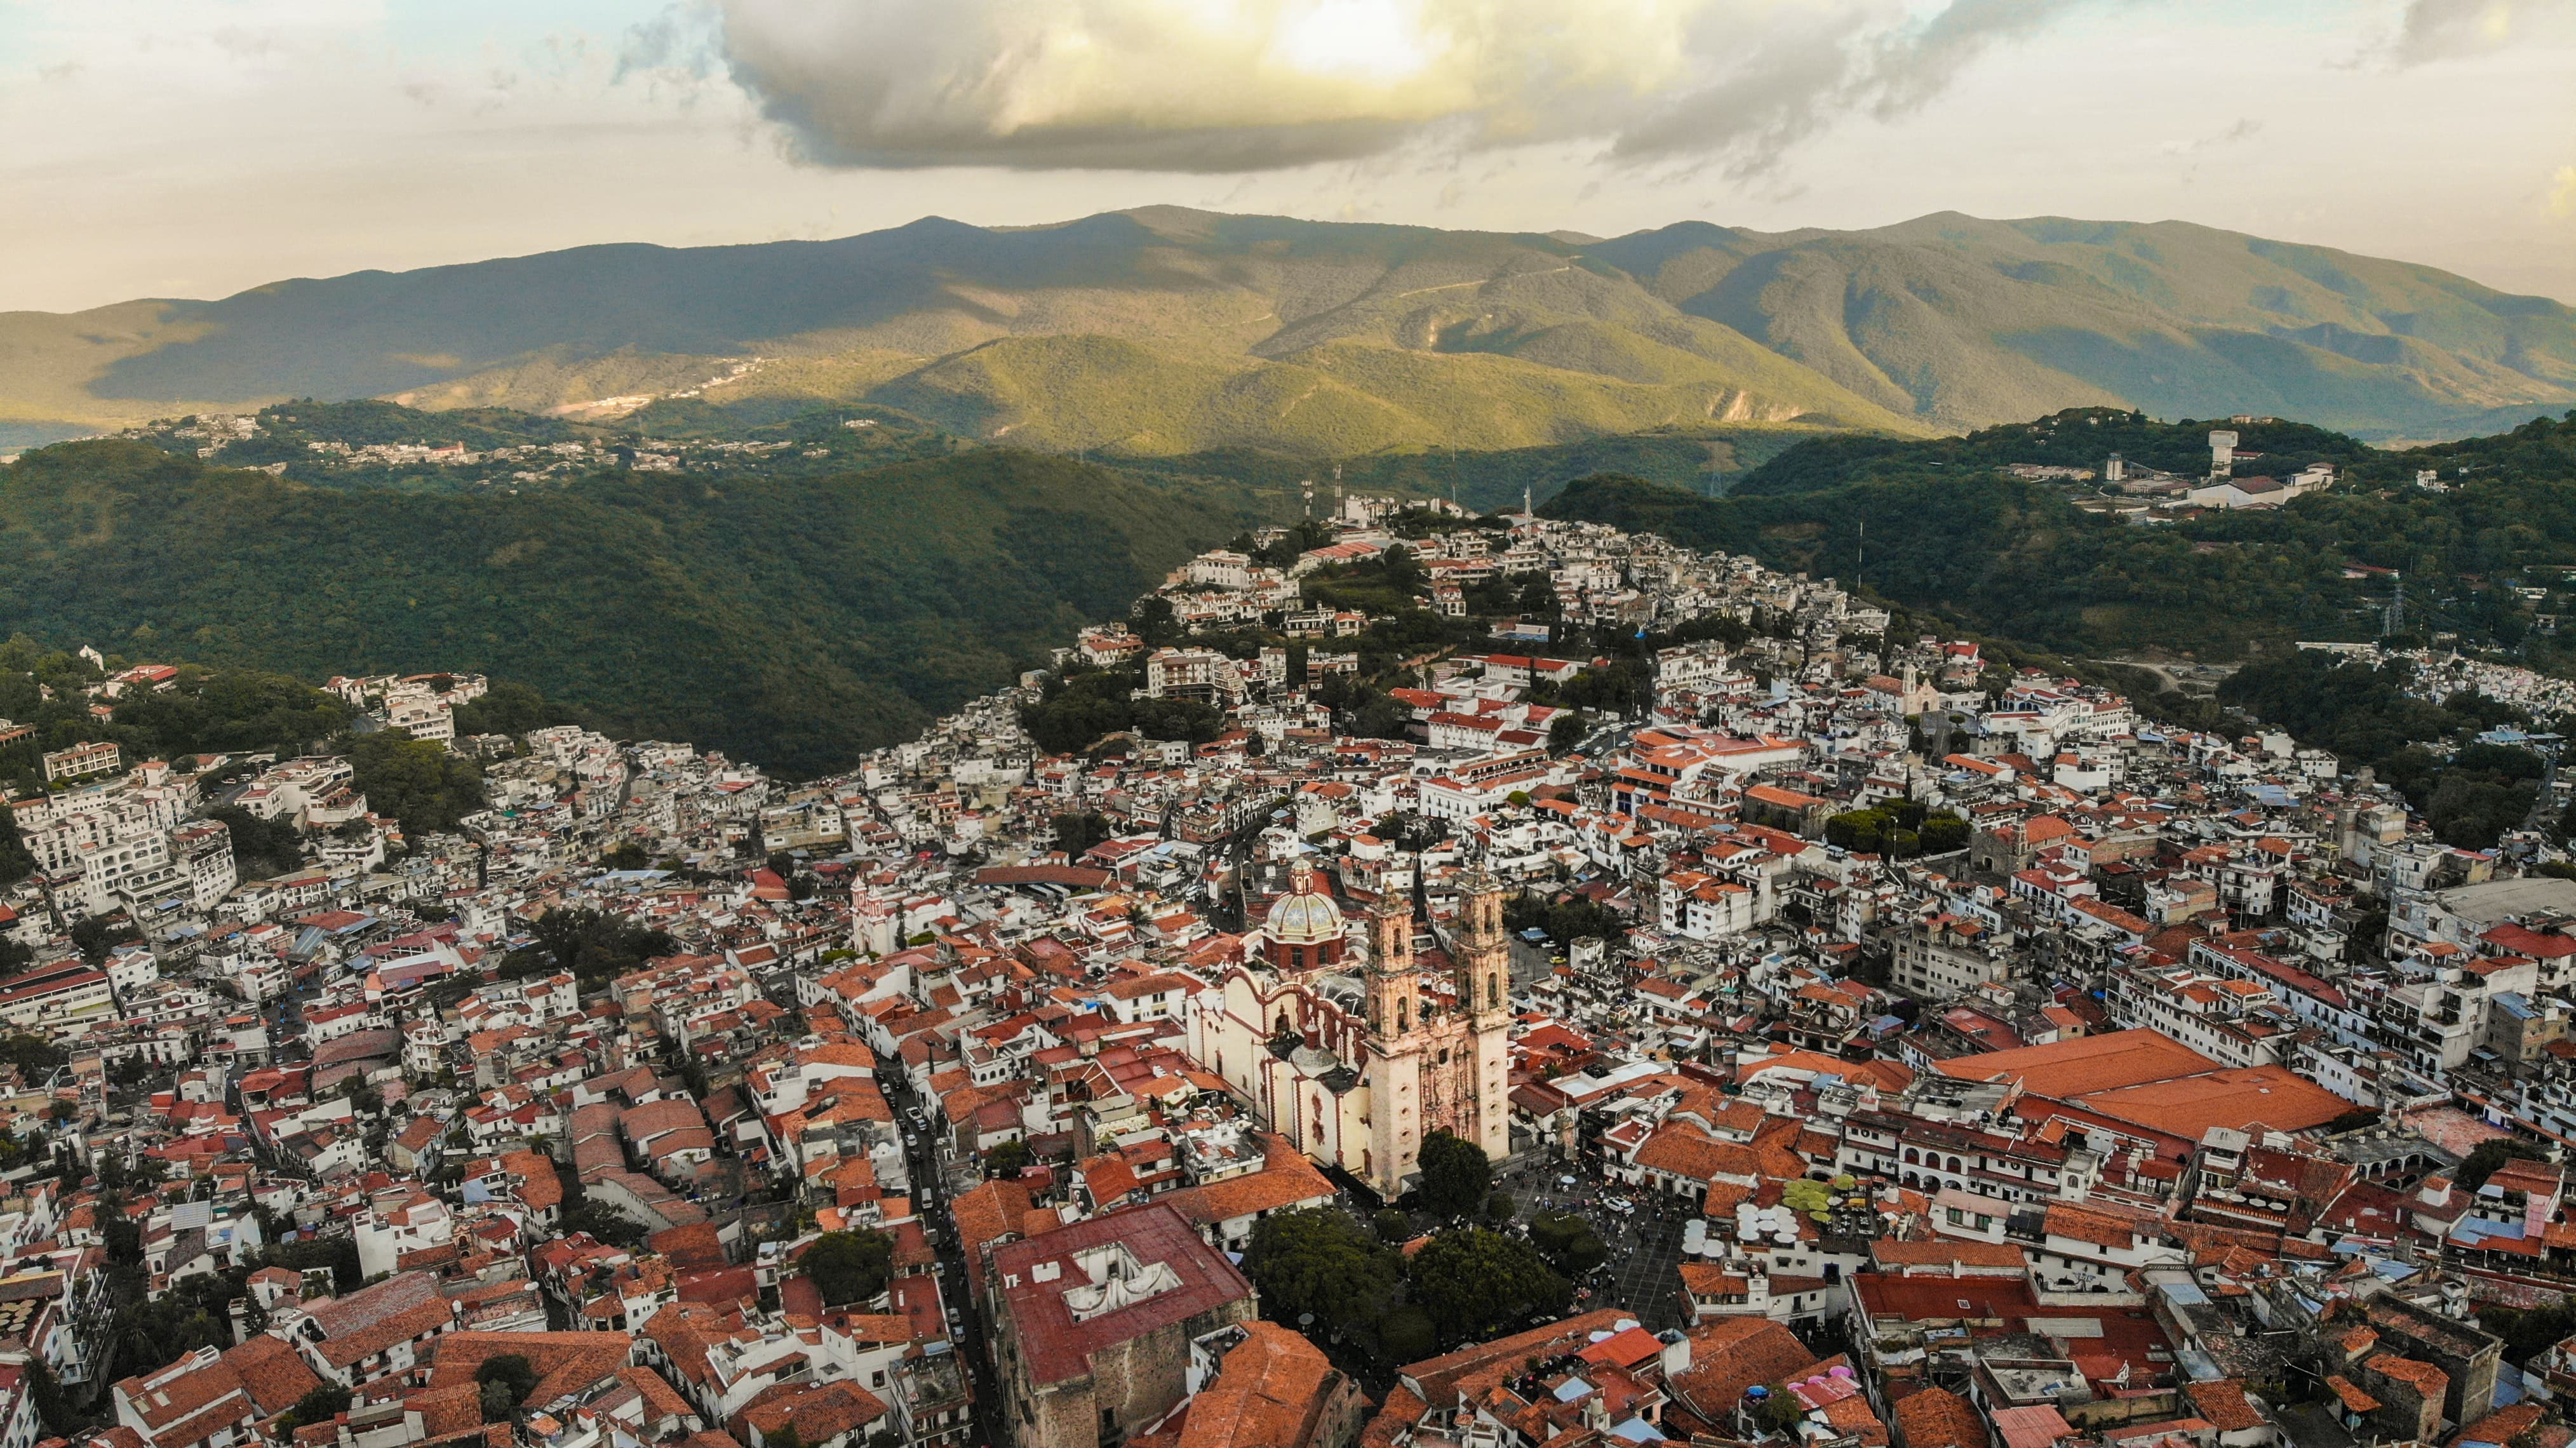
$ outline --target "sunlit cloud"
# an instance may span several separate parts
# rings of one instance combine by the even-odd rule
[[[1623,161],[1712,158],[1751,172],[1843,114],[1901,115],[1940,93],[1992,43],[2039,30],[2077,0],[1955,0],[1929,11],[1901,0],[1595,0],[1581,7],[1543,0],[877,0],[827,7],[789,0],[726,0],[715,36],[737,79],[792,136],[802,159],[830,166],[898,168],[956,165],[1202,172],[1256,171],[1378,155],[1425,142],[1467,149],[1568,142],[1595,143]]]

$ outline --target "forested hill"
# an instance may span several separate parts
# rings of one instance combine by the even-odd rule
[[[1977,438],[1863,448],[1827,439],[1790,448],[1722,500],[1614,474],[1576,480],[1541,511],[1655,532],[1692,546],[1752,554],[1774,566],[1839,577],[1960,627],[2084,657],[2157,649],[2221,659],[2296,639],[2362,639],[2377,635],[2393,584],[2385,569],[2405,575],[2408,636],[2523,649],[2535,667],[2576,668],[2576,631],[2547,633],[2542,617],[2576,613],[2563,571],[2576,565],[2576,414],[2564,421],[2537,420],[2507,433],[2408,452],[2372,454],[2344,437],[2283,429],[2285,455],[2346,458],[2349,480],[2276,509],[2211,514],[2171,524],[2141,525],[2077,506],[2094,488],[2022,481],[2000,470],[2005,461],[2039,461],[2050,419],[2021,426],[2021,439],[1982,451]],[[2440,472],[2448,491],[2426,491],[2413,483],[2418,468]]]
[[[2402,475],[2396,454],[2379,451],[2347,435],[2305,423],[2270,418],[2158,421],[2122,408],[2075,408],[2031,421],[1999,425],[1956,437],[1918,440],[1867,434],[1842,434],[1795,440],[1743,476],[1729,491],[1739,495],[1813,491],[1863,480],[1995,469],[2018,463],[2102,471],[2109,456],[2119,454],[2128,465],[2196,477],[2208,472],[2210,432],[2223,429],[2238,434],[2238,450],[2249,460],[2236,470],[2241,476],[2293,474],[2310,463],[2325,462],[2358,478],[2382,480]]]
[[[1159,482],[1041,454],[990,448],[830,475],[598,472],[543,489],[433,492],[331,488],[207,464],[137,442],[100,440],[41,449],[0,471],[0,633],[25,633],[56,647],[88,642],[127,656],[266,668],[318,679],[336,673],[462,669],[530,682],[628,735],[685,739],[798,774],[844,766],[865,749],[906,737],[955,703],[1001,685],[1090,620],[1119,615],[1179,560],[1285,511],[1282,495],[1211,479]]]

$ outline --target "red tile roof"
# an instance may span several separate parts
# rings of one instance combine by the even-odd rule
[[[1004,1310],[1012,1315],[1015,1339],[1031,1377],[1040,1385],[1061,1382],[1088,1372],[1092,1352],[1251,1297],[1252,1286],[1224,1256],[1206,1245],[1177,1210],[1160,1203],[1151,1203],[1061,1227],[1043,1237],[1006,1244],[993,1252],[987,1276],[1000,1279]],[[1180,1277],[1179,1284],[1120,1308],[1076,1321],[1067,1300],[1069,1291],[1090,1281],[1075,1254],[1114,1243],[1124,1245],[1141,1263],[1169,1265]],[[1036,1268],[1051,1263],[1059,1272],[1053,1281],[1038,1281]]]

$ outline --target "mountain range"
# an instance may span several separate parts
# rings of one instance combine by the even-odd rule
[[[936,218],[840,240],[683,249],[618,244],[406,272],[281,281],[216,301],[142,299],[72,314],[0,313],[0,443],[30,443],[192,411],[238,411],[289,398],[387,397],[426,409],[489,405],[612,418],[657,399],[695,399],[749,422],[850,401],[893,407],[970,438],[1152,458],[1236,446],[1316,458],[1453,447],[1525,447],[1661,428],[1861,429],[1925,437],[2082,406],[2125,406],[2160,416],[2293,415],[2373,442],[2493,431],[2576,403],[2576,310],[2548,298],[2505,294],[2437,269],[2174,222],[1992,221],[1947,212],[1873,230],[1761,233],[1694,222],[1608,239],[1304,221],[1155,207],[1026,229],[981,228]]]

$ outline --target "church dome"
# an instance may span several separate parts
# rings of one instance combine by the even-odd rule
[[[1272,905],[1265,920],[1264,932],[1271,941],[1279,943],[1315,943],[1341,939],[1344,928],[1340,909],[1328,895],[1310,891],[1285,895]]]
[[[1310,868],[1302,860],[1292,869],[1289,892],[1271,905],[1264,921],[1264,934],[1272,945],[1317,945],[1342,941],[1345,923],[1339,906],[1318,884]]]

